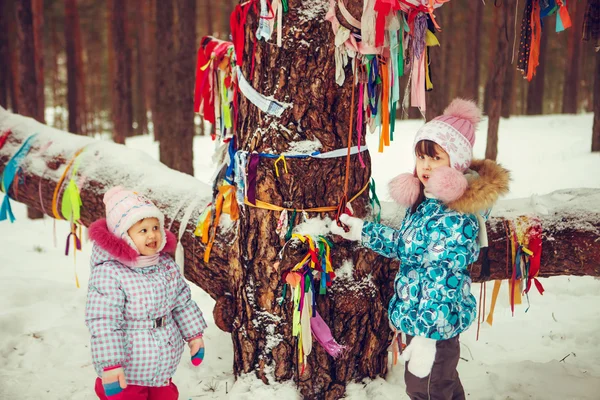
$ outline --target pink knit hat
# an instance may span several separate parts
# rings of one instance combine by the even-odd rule
[[[126,241],[129,246],[138,251],[133,241],[128,234],[128,230],[135,224],[145,218],[156,218],[158,219],[162,237],[162,242],[158,248],[158,252],[162,251],[166,242],[166,238],[164,226],[164,214],[148,199],[134,192],[127,190],[120,186],[117,186],[110,189],[104,196],[103,201],[106,207],[106,221],[108,229],[112,234]]]
[[[475,141],[475,130],[478,123],[481,119],[482,112],[478,106],[473,101],[455,98],[444,111],[443,115],[437,117],[424,125],[416,134],[413,147],[415,147],[419,141],[425,140],[429,140],[437,144],[445,150],[450,155],[450,166],[458,171],[463,172],[469,168],[473,156],[472,152]]]
[[[471,165],[476,126],[481,119],[481,109],[472,101],[456,98],[451,102],[442,115],[435,118],[423,126],[417,133],[414,140],[413,149],[421,140],[429,140],[437,144],[447,152],[450,158],[450,167],[440,167],[433,171],[426,188],[427,192],[446,203],[459,199],[468,187],[468,183],[463,174]],[[420,193],[420,182],[415,172],[402,174],[392,179],[389,184],[389,191],[392,198],[402,206],[409,207],[415,203]]]

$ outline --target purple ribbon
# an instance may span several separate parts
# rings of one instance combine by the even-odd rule
[[[71,232],[67,237],[66,243],[65,256],[68,256],[69,252],[70,244],[70,239],[72,235],[74,235],[76,240],[76,250],[80,250],[82,249],[81,245],[81,241],[78,237],[74,232]]]
[[[258,164],[260,160],[260,155],[257,153],[251,153],[249,159],[248,163],[247,182],[247,196],[248,200],[252,205],[256,205],[256,184],[257,172]]]

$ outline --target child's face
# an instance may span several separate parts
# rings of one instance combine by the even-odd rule
[[[439,145],[435,144],[435,153],[430,155],[425,154],[417,151],[416,168],[418,178],[424,186],[427,186],[427,183],[433,170],[442,166],[450,166],[450,157]]]
[[[137,222],[128,230],[128,234],[133,241],[141,255],[146,256],[151,256],[156,254],[160,245],[162,242],[162,235],[160,229],[159,220],[156,218],[147,218]]]

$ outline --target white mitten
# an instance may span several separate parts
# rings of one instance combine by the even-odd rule
[[[346,214],[342,214],[340,217],[340,221],[351,229],[347,232],[334,221],[332,223],[330,227],[331,233],[341,236],[348,240],[357,241],[361,241],[362,231],[364,221],[358,218],[352,217]]]
[[[415,336],[410,343],[404,350],[402,354],[403,359],[408,363],[408,370],[414,375],[420,378],[423,378],[429,375],[434,363],[436,351],[436,340],[427,338],[420,336]]]

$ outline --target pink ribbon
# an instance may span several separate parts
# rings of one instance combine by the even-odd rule
[[[314,336],[327,353],[336,359],[347,348],[337,343],[333,337],[330,329],[322,318],[319,313],[315,311],[315,316],[311,318],[311,329]]]

